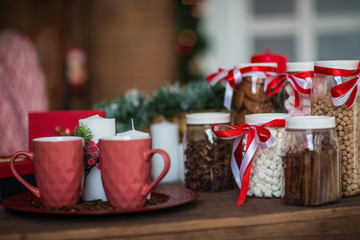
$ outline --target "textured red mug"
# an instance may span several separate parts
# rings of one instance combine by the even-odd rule
[[[10,166],[12,172],[17,180],[33,193],[36,197],[40,198],[45,207],[58,207],[70,204],[76,204],[80,199],[82,187],[82,181],[84,170],[84,142],[82,137],[70,136],[62,136],[60,137],[49,137],[37,138],[32,140],[33,152],[29,152],[21,151],[16,153],[11,157]],[[16,170],[14,163],[16,158],[21,155],[29,158],[33,161],[34,167],[34,173],[37,184],[37,187],[34,187],[21,177]]]
[[[111,206],[122,208],[135,208],[143,206],[145,203],[147,196],[151,191],[166,175],[170,167],[170,157],[166,152],[160,149],[151,149],[151,138],[149,137],[141,139],[129,140],[123,140],[117,136],[102,138],[99,140],[100,156],[100,163],[101,173],[105,194]],[[164,161],[164,168],[158,177],[154,181],[150,183],[151,177],[151,162],[152,156],[156,153],[161,155]]]

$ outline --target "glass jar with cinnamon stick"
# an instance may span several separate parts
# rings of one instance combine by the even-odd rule
[[[283,188],[283,202],[290,205],[311,206],[317,206],[337,202],[340,198],[340,170],[339,165],[340,153],[335,128],[335,117],[327,116],[303,116],[301,117],[291,117],[285,119],[285,131],[284,146],[282,154],[283,166],[284,171],[283,178],[284,187]]]

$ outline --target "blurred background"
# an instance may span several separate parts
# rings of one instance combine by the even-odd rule
[[[356,0],[192,0],[41,0],[0,0],[0,32],[11,29],[29,38],[34,45],[45,77],[50,110],[89,109],[102,100],[117,98],[126,91],[135,88],[142,92],[149,94],[160,86],[177,82],[184,83],[201,79],[219,67],[230,68],[241,63],[249,62],[251,55],[264,51],[265,44],[274,52],[286,55],[289,61],[306,61],[340,59],[360,59],[360,1]]]

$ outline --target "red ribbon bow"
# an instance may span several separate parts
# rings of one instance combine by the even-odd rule
[[[340,106],[348,101],[347,109],[350,109],[353,105],[358,95],[360,83],[360,62],[359,62],[357,70],[355,71],[345,69],[341,69],[329,68],[317,66],[314,67],[314,73],[332,76],[349,77],[355,77],[350,80],[333,87],[330,91],[331,92],[332,100],[334,106]]]
[[[274,143],[274,139],[271,135],[271,132],[264,127],[285,127],[285,119],[276,119],[264,124],[256,125],[243,124],[239,126],[235,126],[223,124],[216,124],[212,126],[212,130],[215,135],[223,139],[235,139],[233,146],[232,156],[231,161],[231,166],[234,177],[240,189],[239,196],[236,205],[237,206],[244,204],[245,202],[249,185],[251,170],[251,165],[252,159],[258,146],[262,148],[266,148],[271,147]],[[245,152],[243,153],[242,149],[242,145],[243,137],[247,132],[247,139]],[[219,128],[224,126],[230,128],[226,130],[218,130]]]
[[[207,78],[208,82],[209,81],[210,85],[214,86],[217,82],[224,80],[227,80],[225,88],[224,101],[224,105],[226,109],[231,110],[231,106],[233,94],[233,90],[237,91],[235,88],[235,84],[239,82],[241,82],[242,78],[241,79],[241,74],[238,68],[234,68],[230,70],[222,69],[220,68],[218,72],[216,73],[210,74]]]
[[[266,79],[264,89],[269,97],[279,92],[282,88],[286,80],[290,83],[294,90],[295,102],[294,106],[297,107],[301,104],[300,103],[299,93],[307,95],[310,95],[311,91],[311,87],[312,83],[311,82],[306,80],[306,78],[312,78],[315,76],[314,75],[313,71],[305,71],[307,72],[302,72],[291,75],[287,73],[281,73],[271,78]]]
[[[231,87],[235,90],[235,84],[239,81],[241,81],[241,76],[238,68],[234,68],[229,70],[221,68],[220,69],[219,67],[218,72],[214,73],[211,74],[206,77],[207,81],[213,86],[220,81],[225,80],[227,80]]]
[[[265,78],[272,75],[276,74],[276,67],[258,66],[250,66],[246,67],[239,69],[240,68],[235,68],[228,70],[221,68],[218,69],[218,72],[211,74],[207,76],[207,81],[213,86],[220,81],[227,80],[224,99],[224,106],[229,110],[231,110],[231,105],[233,93],[233,90],[237,91],[235,88],[235,84],[242,82],[242,77],[249,76],[256,76],[260,78]]]
[[[277,69],[276,67],[264,66],[259,66],[253,65],[255,66],[250,66],[241,68],[240,71],[243,76],[251,76],[255,74],[253,73],[259,73],[264,76],[258,76],[261,78],[268,77],[273,75],[277,73]]]

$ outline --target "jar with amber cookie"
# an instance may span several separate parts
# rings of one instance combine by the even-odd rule
[[[277,111],[278,101],[276,96],[268,96],[264,90],[264,84],[266,78],[277,74],[276,63],[252,63],[250,64],[244,64],[240,66],[240,70],[242,78],[242,81],[238,84],[236,86],[237,91],[235,92],[234,99],[234,106],[236,110],[234,117],[234,124],[239,125],[245,123],[245,115],[249,114],[264,113],[271,113]]]

